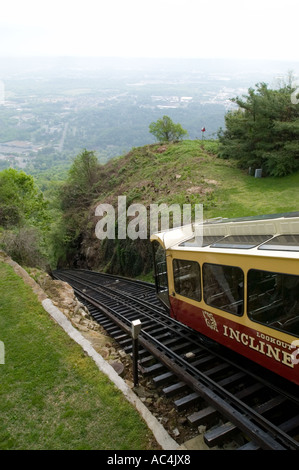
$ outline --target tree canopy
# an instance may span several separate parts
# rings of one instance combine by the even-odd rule
[[[46,211],[47,203],[44,201],[43,194],[36,185],[32,176],[28,175],[24,172],[9,168],[0,172],[0,226],[4,227],[19,226],[27,224],[34,226],[40,226],[44,224],[48,221],[48,215]]]
[[[45,267],[49,256],[50,249],[48,237],[49,227],[51,218],[49,212],[47,203],[44,199],[43,194],[36,185],[32,176],[28,175],[24,172],[10,168],[0,172],[0,246],[16,261],[27,266],[34,266]]]
[[[151,123],[149,126],[149,130],[151,134],[153,134],[156,139],[161,142],[168,141],[172,141],[179,140],[183,137],[189,133],[182,128],[181,124],[176,124],[172,121],[170,117],[164,115],[163,118]]]
[[[278,89],[270,89],[266,83],[256,84],[255,89],[250,88],[247,95],[231,100],[238,105],[238,109],[227,113],[225,117],[226,130],[219,131],[220,149],[220,157],[225,158],[236,159],[242,168],[261,168],[264,175],[283,176],[299,170],[299,107],[291,98],[295,91],[290,80],[289,84],[282,86]]]
[[[73,163],[69,170],[66,183],[62,186],[61,193],[62,209],[69,209],[74,208],[76,212],[78,208],[86,208],[94,197],[99,178],[100,165],[94,151],[84,150],[74,158]]]
[[[71,252],[74,254],[79,250],[78,243],[80,244],[80,235],[86,227],[88,218],[88,212],[91,204],[98,194],[100,185],[100,172],[101,166],[94,151],[89,151],[85,149],[73,159],[73,162],[68,172],[67,180],[61,186],[59,192],[59,196],[61,216],[57,225],[53,231],[53,235],[55,242],[56,257],[62,259]]]

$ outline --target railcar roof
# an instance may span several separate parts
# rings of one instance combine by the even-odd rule
[[[184,226],[151,235],[151,241],[157,240],[165,249],[170,249],[188,251],[205,251],[239,253],[245,254],[245,252],[252,254],[267,256],[273,256],[273,253],[278,256],[299,258],[299,212],[294,213],[236,219],[218,219],[208,220],[201,224]]]

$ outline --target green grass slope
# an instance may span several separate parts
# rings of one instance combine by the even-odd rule
[[[5,348],[5,363],[0,365],[0,450],[144,450],[156,445],[152,435],[134,407],[130,405],[106,376],[99,371],[92,359],[85,355],[83,350],[56,324],[52,320],[42,307],[30,288],[16,275],[11,267],[0,261],[0,339]]]
[[[190,141],[186,140],[178,143],[160,145],[155,145],[134,149],[126,156],[113,159],[103,167],[102,176],[100,186],[102,191],[98,202],[116,202],[117,195],[126,195],[128,204],[138,202],[147,205],[153,203],[178,203],[182,204],[191,203],[202,203],[204,207],[204,218],[217,217],[237,217],[299,210],[299,172],[290,176],[279,178],[270,177],[264,178],[255,178],[237,167],[235,162],[221,159],[216,156],[217,150],[217,141]]]

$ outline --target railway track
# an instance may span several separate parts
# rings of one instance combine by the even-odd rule
[[[165,396],[172,397],[177,410],[190,410],[187,416],[188,423],[196,429],[201,425],[205,425],[204,441],[209,447],[220,446],[225,442],[235,440],[239,450],[255,449],[276,450],[299,450],[299,407],[298,388],[280,379],[219,345],[214,345],[199,334],[168,316],[157,299],[155,289],[152,284],[85,270],[64,270],[54,272],[52,277],[68,282],[82,302],[86,304],[93,318],[105,328],[129,354],[132,346],[131,326],[132,320],[140,320],[142,325],[139,341],[140,346],[139,365],[143,375],[151,377],[156,387],[162,391]]]

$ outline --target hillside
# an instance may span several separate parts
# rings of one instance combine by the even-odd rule
[[[187,204],[203,203],[204,218],[219,217],[236,217],[295,211],[299,206],[299,173],[281,178],[254,178],[244,171],[237,168],[234,162],[217,158],[217,141],[186,141],[176,143],[156,144],[132,149],[127,155],[113,159],[101,167],[98,188],[98,198],[90,208],[87,217],[82,224],[81,233],[77,240],[77,245],[73,247],[73,253],[69,253],[68,264],[74,263],[78,266],[135,276],[150,272],[152,264],[150,244],[148,240],[98,240],[95,234],[95,227],[99,217],[94,216],[97,205],[105,203],[112,204],[117,212],[117,196],[127,196],[127,206],[133,203],[141,203],[147,207],[154,203],[158,204],[165,203],[169,205],[174,203]]]
[[[47,295],[26,279],[19,266],[16,266],[0,251],[0,293],[1,297],[0,312],[1,340],[5,348],[5,360],[0,363],[1,377],[0,398],[0,450],[107,450],[111,449],[128,450],[156,449],[158,446],[144,421],[123,395],[79,345],[54,321],[40,303]],[[56,301],[59,290],[64,300],[64,312],[70,312],[73,297],[72,289],[68,290],[68,295],[62,295],[61,284],[56,283],[52,285],[52,295],[56,289]],[[110,340],[92,330],[88,330],[97,341],[96,350],[102,341],[112,359],[113,353]]]

